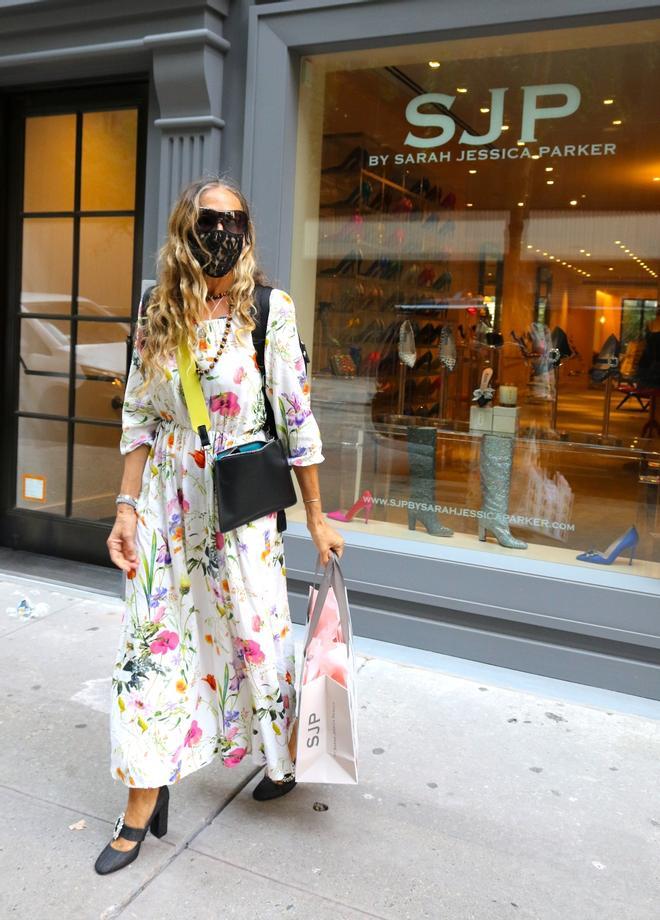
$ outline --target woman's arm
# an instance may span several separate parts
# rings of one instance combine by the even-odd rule
[[[138,345],[134,347],[124,395],[122,414],[122,431],[119,447],[125,458],[119,493],[138,499],[140,495],[143,473],[160,422],[160,418],[148,394],[142,390],[141,360]],[[110,558],[116,566],[126,572],[129,578],[134,577],[138,564],[135,542],[137,515],[132,506],[118,503],[115,523],[107,541]]]
[[[310,389],[299,341],[293,299],[285,292],[275,288],[271,294],[268,326],[265,343],[266,390],[273,408],[278,436],[284,441],[305,502],[308,529],[319,552],[321,563],[326,566],[332,549],[341,557],[345,540],[328,522],[322,511],[318,473],[318,465],[324,461],[320,431],[311,410]]]
[[[307,527],[319,553],[321,563],[324,567],[330,559],[330,550],[334,551],[341,559],[345,542],[341,534],[328,524],[327,520],[323,515],[318,473],[318,465],[293,466],[298,481],[305,505],[307,520]]]
[[[110,558],[117,567],[126,572],[129,577],[137,570],[138,560],[135,545],[135,537],[137,522],[137,515],[134,509],[129,504],[118,504],[115,522],[107,541]],[[149,445],[141,445],[126,455],[120,489],[120,494],[131,496],[137,500],[140,494],[143,471],[150,451]]]

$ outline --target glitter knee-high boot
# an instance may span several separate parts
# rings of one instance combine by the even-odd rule
[[[435,503],[436,467],[436,442],[437,432],[435,428],[412,426],[407,428],[408,436],[408,450],[410,473],[410,501],[428,505],[427,509],[409,508],[408,515],[408,525],[410,530],[415,530],[417,521],[423,524],[429,534],[434,536],[449,537],[453,535],[453,531],[442,524],[433,508]]]
[[[511,437],[484,434],[481,441],[480,472],[482,499],[482,511],[484,515],[479,522],[479,540],[486,541],[488,531],[494,536],[500,545],[514,549],[527,549],[527,544],[513,536],[510,531],[508,521],[508,511],[511,483],[514,441]]]

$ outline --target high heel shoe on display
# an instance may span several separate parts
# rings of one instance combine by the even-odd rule
[[[114,849],[109,842],[98,856],[94,868],[98,874],[108,874],[124,867],[132,862],[137,858],[141,844],[149,829],[156,838],[161,838],[167,833],[168,821],[169,787],[165,785],[160,787],[155,805],[151,814],[144,827],[132,827],[124,823],[124,811],[116,820],[112,839],[116,840],[119,836],[131,841],[137,841],[136,846],[126,851]]]
[[[445,271],[439,275],[432,285],[433,288],[442,291],[450,290],[449,289],[451,286],[452,280],[452,276],[449,271]]]
[[[450,326],[443,326],[440,341],[440,360],[450,373],[455,369],[457,353],[455,341],[452,330]]]
[[[634,524],[619,538],[611,543],[604,553],[600,553],[592,549],[577,556],[577,560],[590,563],[604,565],[610,565],[623,553],[629,550],[630,554],[629,565],[632,565],[634,555],[640,539],[639,534]]]
[[[429,369],[433,359],[433,353],[428,349],[424,354],[417,359],[416,370],[420,372],[425,364]]]
[[[372,187],[370,182],[364,180],[356,186],[346,198],[332,202],[325,202],[321,203],[321,207],[340,207],[349,205],[353,205],[359,202],[360,198],[368,201],[372,193]]]
[[[319,272],[319,275],[326,276],[333,276],[345,274],[351,269],[353,265],[357,265],[357,271],[359,274],[362,258],[361,253],[356,250],[351,252],[335,265],[324,269]]]
[[[360,498],[346,513],[339,510],[332,511],[327,513],[327,517],[337,521],[347,522],[351,521],[353,517],[363,509],[365,510],[365,519],[364,523],[367,524],[369,519],[373,502],[373,498],[372,494],[369,490],[365,490]]]
[[[329,166],[322,169],[322,174],[329,174],[342,171],[363,165],[366,160],[367,152],[362,147],[358,146],[353,148],[341,163]]]
[[[429,418],[436,416],[439,412],[439,402],[435,402],[429,407],[415,413]]]

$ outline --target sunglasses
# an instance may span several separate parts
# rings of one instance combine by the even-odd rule
[[[196,225],[196,229],[197,233],[206,233],[215,230],[220,222],[223,229],[232,233],[245,234],[248,228],[248,216],[246,212],[242,210],[219,211],[209,208],[200,208],[199,215]]]

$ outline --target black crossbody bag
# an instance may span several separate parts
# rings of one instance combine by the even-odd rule
[[[266,391],[265,358],[265,340],[269,314],[270,287],[255,285],[255,304],[257,309],[256,326],[252,333],[253,341],[262,378],[262,389],[266,414],[266,431],[269,436],[268,441],[253,441],[221,452],[215,459],[214,474],[220,531],[224,532],[270,513],[277,512],[277,531],[286,531],[285,508],[296,504],[297,498],[285,445],[277,434],[274,412]],[[304,343],[298,338],[307,371],[309,360]]]
[[[271,287],[255,285],[256,324],[252,336],[262,380],[262,390],[266,415],[265,430],[269,437],[266,441],[256,440],[223,451],[215,457],[213,473],[220,532],[224,533],[267,514],[277,512],[277,531],[287,530],[285,508],[296,504],[297,499],[287,453],[285,446],[277,434],[274,412],[266,390],[265,355],[265,342],[269,313]],[[201,424],[197,429],[202,445],[209,452],[210,444],[207,429]],[[298,339],[307,372],[309,358],[304,343]],[[141,302],[139,314],[148,301],[153,287],[145,292]]]

